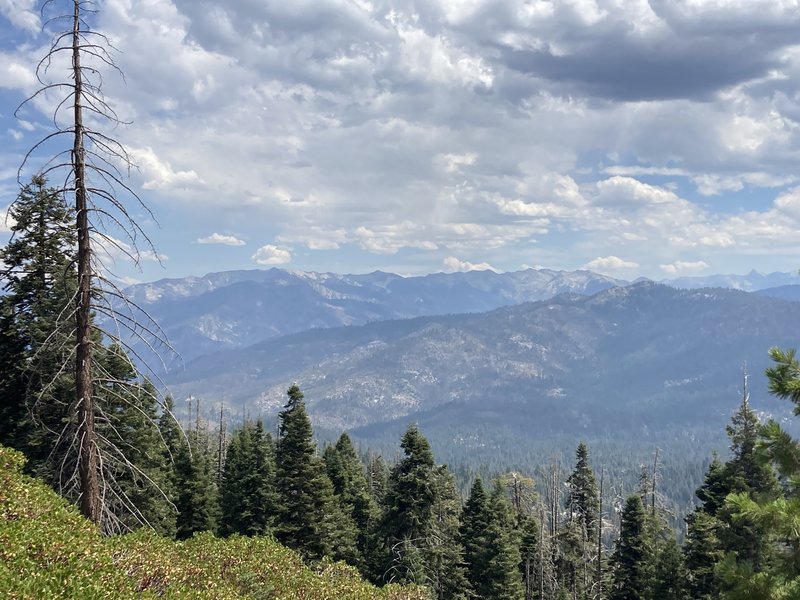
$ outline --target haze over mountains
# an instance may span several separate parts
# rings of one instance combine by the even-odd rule
[[[463,273],[441,273],[420,277],[404,277],[379,271],[363,275],[346,275],[289,271],[274,268],[267,270],[233,271],[132,286],[127,291],[132,301],[145,310],[161,325],[172,344],[186,362],[200,355],[221,349],[242,347],[274,337],[308,329],[363,324],[374,321],[432,315],[482,312],[527,301],[546,299],[565,292],[591,294],[626,282],[587,271],[566,272],[541,269],[500,274],[490,271],[474,271]]]
[[[244,347],[273,337],[310,329],[363,324],[375,321],[433,315],[483,312],[524,302],[548,299],[565,292],[590,295],[611,287],[629,285],[626,281],[587,271],[572,272],[535,269],[501,274],[490,271],[476,271],[409,277],[380,272],[358,275],[288,271],[274,268],[267,270],[233,271],[134,285],[126,290],[132,301],[146,311],[162,328],[184,362],[218,350]],[[669,284],[682,288],[725,287],[750,291],[800,283],[800,276],[784,273],[761,274],[752,272],[745,276],[725,275],[676,279]],[[174,358],[165,353],[171,365]]]
[[[408,277],[378,272],[365,275],[315,274],[274,269],[220,273],[134,286],[128,291],[162,326],[185,359],[164,377],[177,400],[195,396],[210,408],[224,402],[232,414],[275,414],[284,403],[286,387],[296,381],[306,394],[309,410],[320,433],[348,430],[369,448],[391,449],[409,421],[418,422],[444,461],[522,468],[537,463],[556,448],[569,453],[579,439],[589,442],[600,461],[627,471],[658,447],[684,461],[696,461],[698,477],[713,448],[725,450],[724,426],[741,398],[742,364],[749,365],[753,406],[764,413],[782,418],[787,407],[767,394],[762,375],[770,346],[796,347],[800,330],[800,303],[789,301],[800,277],[783,273],[679,279],[673,287],[644,280],[631,283],[588,272],[533,270],[502,274],[487,271]],[[694,484],[687,484],[685,496],[689,502]],[[707,284],[725,284],[728,288],[706,288]]]

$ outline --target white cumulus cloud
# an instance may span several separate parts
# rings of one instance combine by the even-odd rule
[[[292,259],[292,255],[289,249],[269,244],[263,246],[256,251],[252,258],[258,265],[280,265],[289,263]]]
[[[220,234],[215,232],[208,236],[196,240],[196,243],[201,244],[218,244],[232,246],[243,246],[247,244],[244,241],[232,235],[228,235]]]
[[[638,268],[639,264],[635,262],[625,260],[616,256],[611,255],[606,257],[598,257],[584,264],[582,268],[597,271],[618,271],[633,270]]]
[[[677,275],[687,273],[695,273],[709,268],[709,266],[706,262],[702,261],[676,261],[672,263],[659,265],[660,269],[664,272],[670,275]]]
[[[456,272],[479,271],[492,270],[490,271],[499,272],[497,268],[486,262],[476,263],[461,260],[453,256],[448,256],[443,261],[443,265],[447,272]]]

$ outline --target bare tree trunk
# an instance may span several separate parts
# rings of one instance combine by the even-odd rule
[[[544,593],[545,565],[544,567],[544,540],[545,528],[544,524],[545,520],[544,506],[542,505],[540,509],[540,528],[539,551],[539,568],[540,572],[539,577],[539,599],[542,600],[545,598]]]
[[[604,469],[602,469],[601,474],[599,492],[598,524],[597,527],[598,534],[597,543],[597,591],[594,598],[603,598],[602,589],[602,536],[603,514],[603,498],[604,476]]]
[[[217,484],[221,488],[225,461],[225,454],[227,446],[226,441],[226,425],[224,413],[224,403],[220,403],[219,429],[218,440],[218,447]]]
[[[656,514],[656,490],[658,471],[658,463],[660,448],[657,447],[655,451],[654,464],[652,479],[651,502],[651,514],[654,518]]]
[[[78,288],[76,314],[76,394],[78,406],[79,424],[78,434],[79,442],[80,511],[85,517],[95,523],[100,523],[100,504],[97,443],[94,418],[95,414],[92,374],[91,306],[92,269],[91,264],[91,243],[88,216],[83,117],[83,86],[81,64],[81,23],[80,0],[73,0],[72,71],[74,82],[74,144],[72,152],[72,161],[74,170],[76,222],[78,245],[77,269],[78,275]]]

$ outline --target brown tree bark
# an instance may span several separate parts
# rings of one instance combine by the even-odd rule
[[[72,59],[72,72],[74,83],[74,143],[72,153],[78,250],[77,262],[78,288],[76,312],[76,398],[78,407],[79,471],[80,507],[81,513],[92,522],[100,524],[100,497],[98,475],[99,466],[94,418],[95,414],[92,373],[91,305],[92,271],[91,258],[92,254],[88,213],[83,115],[83,83],[81,65],[81,12],[79,0],[73,0]]]

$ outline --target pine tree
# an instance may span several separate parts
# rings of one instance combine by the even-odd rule
[[[431,519],[422,549],[422,555],[426,565],[429,579],[428,584],[432,589],[437,600],[466,600],[469,586],[465,573],[463,549],[459,541],[459,524],[460,503],[453,476],[445,465],[435,466],[433,477],[434,500],[431,509]]]
[[[374,556],[375,548],[377,544],[374,533],[378,516],[378,508],[372,496],[363,466],[357,455],[349,436],[343,432],[335,445],[327,447],[323,455],[327,473],[333,485],[334,492],[338,500],[343,514],[351,520],[357,530],[356,541],[356,553],[352,556],[343,558],[366,572],[366,557]]]
[[[771,466],[760,459],[757,454],[758,433],[760,425],[758,418],[749,405],[749,396],[745,379],[745,386],[742,402],[726,429],[731,442],[732,458],[724,466],[725,489],[726,495],[733,493],[746,494],[750,497],[765,500],[776,497],[778,492],[778,484]],[[723,551],[735,553],[739,562],[749,563],[755,571],[760,571],[770,560],[769,545],[762,527],[746,517],[735,518],[729,507],[721,505],[715,514],[725,525],[720,532],[720,541]]]
[[[772,464],[781,478],[783,488],[779,494],[757,494],[742,492],[727,497],[725,508],[736,522],[752,524],[761,534],[760,541],[771,556],[770,564],[757,571],[751,561],[740,561],[732,552],[726,556],[719,569],[728,597],[737,600],[746,598],[755,600],[800,597],[800,537],[797,533],[797,525],[800,521],[800,443],[773,420],[759,428],[758,446],[764,458]],[[770,392],[778,397],[790,400],[794,405],[794,415],[800,415],[800,367],[795,350],[784,351],[773,347],[769,352],[774,365],[766,371]],[[731,440],[742,447],[747,436],[743,435]],[[741,473],[746,471],[745,461],[741,461]],[[750,428],[742,428],[742,434]]]
[[[567,480],[569,491],[567,502],[567,508],[571,517],[579,522],[589,539],[595,539],[599,518],[599,505],[597,483],[592,469],[588,461],[588,447],[581,441],[576,452],[576,464],[574,470]]]
[[[702,504],[686,519],[688,527],[685,551],[689,586],[694,598],[713,598],[726,589],[716,572],[726,553],[734,553],[740,562],[759,572],[770,560],[770,548],[763,529],[746,516],[739,516],[725,503],[729,494],[743,494],[749,497],[776,497],[778,485],[770,466],[762,462],[757,455],[759,425],[758,418],[749,406],[746,376],[742,401],[726,429],[731,442],[732,458],[723,465],[715,455],[702,484],[696,493]]]
[[[390,470],[382,456],[378,454],[370,457],[367,466],[367,478],[370,492],[375,504],[379,507],[384,505]]]
[[[384,559],[381,569],[384,581],[413,582],[430,586],[438,599],[446,600],[463,597],[466,580],[463,573],[463,558],[458,539],[458,501],[452,477],[445,467],[436,467],[429,443],[413,424],[407,429],[400,442],[405,455],[391,470],[385,497],[385,510],[378,529],[384,550]]]
[[[519,528],[520,532],[520,553],[521,557],[520,570],[525,591],[524,600],[542,599],[543,584],[542,577],[544,566],[541,562],[545,553],[543,552],[542,525],[536,517],[531,514],[524,518]]]
[[[102,365],[102,371],[95,379],[97,386],[97,405],[103,409],[96,422],[97,432],[102,438],[117,441],[110,445],[101,471],[113,481],[113,497],[105,502],[107,508],[114,516],[106,527],[118,531],[129,531],[142,526],[150,526],[162,535],[172,535],[174,531],[174,510],[165,491],[170,485],[170,469],[163,460],[163,443],[158,427],[156,393],[154,386],[150,382],[135,383],[135,371],[123,349],[116,344],[106,348],[98,344],[95,355],[97,365]]]
[[[655,559],[654,570],[649,597],[653,600],[685,600],[687,597],[685,589],[686,574],[682,554],[674,535],[669,535],[660,545]]]
[[[564,586],[569,590],[573,598],[586,598],[590,593],[595,576],[595,570],[591,568],[599,519],[599,499],[596,480],[588,460],[588,448],[582,441],[576,450],[576,466],[567,480],[568,488],[568,495],[566,500],[567,520],[560,534],[560,578]]]
[[[176,538],[185,539],[200,531],[216,531],[217,515],[217,492],[212,472],[208,441],[206,432],[197,428],[188,433],[187,438],[180,446],[175,457],[175,476],[177,491],[175,505],[177,510],[176,525]]]
[[[648,590],[645,562],[647,558],[647,551],[645,534],[646,518],[643,504],[640,495],[633,495],[628,498],[622,513],[620,534],[611,561],[613,572],[613,578],[609,595],[609,600],[643,600]]]
[[[29,470],[40,473],[53,472],[65,450],[64,444],[56,444],[69,420],[69,407],[72,403],[74,382],[70,354],[72,343],[71,303],[77,286],[74,259],[75,234],[71,227],[72,213],[56,190],[48,187],[45,177],[36,176],[21,191],[9,210],[12,238],[0,252],[2,264],[2,288],[5,293],[0,299],[0,395],[4,399],[0,406],[0,443],[18,448],[27,454]]]
[[[489,511],[488,500],[480,476],[474,482],[461,514],[460,538],[464,551],[464,559],[466,566],[466,576],[471,587],[480,598],[488,567],[488,539],[491,516]]]
[[[219,493],[220,509],[219,531],[223,536],[235,533],[250,536],[267,534],[271,532],[277,508],[277,498],[274,485],[275,478],[274,451],[271,436],[265,432],[262,420],[255,423],[247,422],[232,436],[227,449]]]
[[[166,498],[169,510],[169,515],[164,534],[169,537],[176,537],[176,526],[177,510],[175,503],[177,498],[178,486],[176,474],[176,463],[181,445],[184,441],[181,427],[174,414],[174,401],[171,396],[166,396],[157,423],[158,430],[161,441],[160,456],[164,472],[164,479],[161,489]]]
[[[385,509],[380,526],[380,530],[386,552],[383,570],[388,581],[413,582],[424,583],[428,577],[421,566],[420,546],[424,543],[434,498],[432,483],[434,460],[429,444],[413,424],[407,429],[400,442],[405,455],[391,471],[385,496]]]
[[[490,520],[487,532],[487,549],[488,559],[486,567],[486,579],[483,588],[486,600],[517,600],[523,597],[522,577],[519,571],[519,565],[521,561],[514,516],[511,505],[507,498],[504,489],[497,483],[489,499],[489,510]]]
[[[298,551],[306,558],[315,559],[334,554],[334,547],[340,553],[351,553],[347,547],[350,531],[342,532],[342,516],[333,494],[333,487],[326,473],[322,460],[316,455],[311,424],[306,411],[302,391],[294,384],[287,392],[288,401],[280,415],[280,436],[277,444],[276,459],[276,488],[279,510],[275,530],[277,538],[286,545]]]

